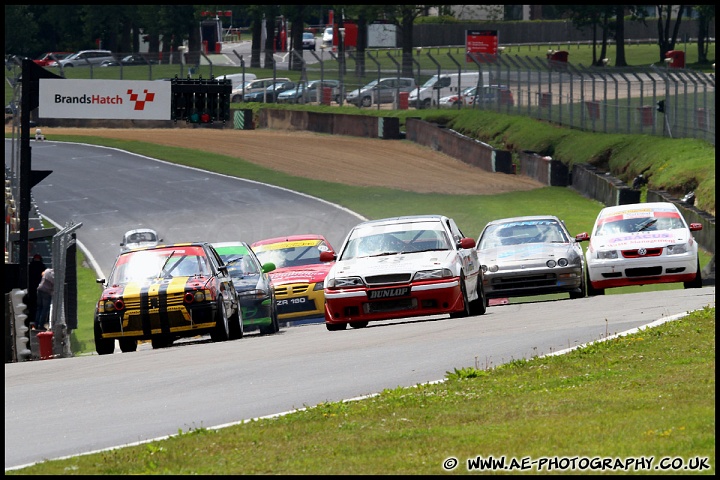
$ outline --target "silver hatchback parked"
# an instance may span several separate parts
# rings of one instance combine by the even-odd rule
[[[349,92],[346,96],[346,101],[360,107],[369,107],[374,104],[383,103],[394,103],[397,92],[404,92],[408,93],[417,87],[414,78],[405,78],[391,77],[389,78],[382,78],[378,80],[374,80],[363,87]]]

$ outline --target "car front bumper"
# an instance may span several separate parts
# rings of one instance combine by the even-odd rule
[[[654,257],[627,259],[611,259],[607,260],[589,259],[587,264],[589,280],[594,289],[602,289],[626,286],[662,283],[688,282],[695,279],[697,272],[697,255],[693,253],[688,253],[669,256],[665,255]]]
[[[395,297],[387,297],[376,300],[371,300],[368,292],[385,290],[391,292],[405,287],[396,285],[389,287],[368,289],[362,288],[335,290],[325,289],[325,323],[335,324],[383,320],[407,317],[453,313],[464,310],[464,302],[459,280],[455,278],[436,282],[428,282],[406,286],[409,290],[408,294]]]
[[[570,292],[581,288],[583,277],[583,271],[581,266],[566,266],[568,267],[543,268],[503,270],[496,272],[485,272],[483,281],[486,297],[491,298],[501,298],[517,296],[527,296]]]

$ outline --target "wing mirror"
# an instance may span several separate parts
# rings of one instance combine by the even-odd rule
[[[335,252],[331,251],[321,251],[320,254],[319,258],[321,262],[331,262],[336,260],[336,256]]]

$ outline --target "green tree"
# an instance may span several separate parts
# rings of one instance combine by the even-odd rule
[[[25,5],[5,5],[5,56],[10,54],[24,56],[36,56],[41,52],[33,52],[31,48],[32,42],[38,35],[38,28],[37,21],[30,7]]]
[[[685,6],[681,5],[676,6],[672,5],[656,5],[657,13],[658,41],[660,49],[660,62],[665,61],[665,54],[669,51],[674,50]],[[673,12],[675,16],[674,24],[672,20]]]
[[[709,38],[710,24],[714,21],[715,13],[715,5],[697,5],[693,7],[698,15],[698,33],[697,37],[698,57],[698,63],[703,64],[710,63],[708,57]]]

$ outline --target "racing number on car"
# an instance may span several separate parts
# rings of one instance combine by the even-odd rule
[[[306,298],[302,297],[298,298],[294,298],[278,300],[276,302],[278,307],[290,305],[288,304],[301,304],[306,302]]]

